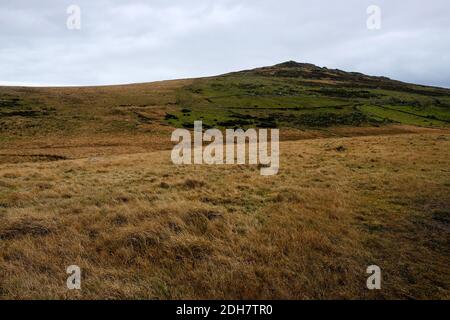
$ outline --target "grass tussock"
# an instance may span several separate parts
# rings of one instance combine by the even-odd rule
[[[16,239],[20,237],[27,236],[35,237],[44,236],[48,235],[54,231],[55,231],[55,226],[47,221],[38,220],[31,218],[23,218],[19,220],[7,223],[3,223],[0,230],[0,239],[5,240],[9,240]]]

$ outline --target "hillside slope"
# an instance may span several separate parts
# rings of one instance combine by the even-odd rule
[[[186,112],[177,113],[170,123],[179,126],[190,126],[193,119],[203,118],[210,127],[248,126],[296,128],[300,129],[319,128],[346,125],[353,126],[376,125],[398,123],[425,126],[447,127],[450,122],[450,90],[403,83],[382,77],[375,77],[318,67],[310,64],[300,64],[292,61],[273,66],[238,72],[216,77],[197,80],[185,88],[180,96],[180,103]]]
[[[318,67],[291,61],[274,66],[232,73],[214,77],[105,87],[45,88],[0,87],[0,162],[34,161],[66,159],[102,155],[152,151],[170,148],[170,132],[176,127],[192,128],[194,120],[203,120],[205,128],[212,127],[224,128],[273,127],[283,128],[281,135],[283,140],[317,137],[338,136],[348,128],[353,128],[351,134],[375,133],[373,128],[379,128],[377,132],[411,132],[411,127],[398,127],[402,125],[447,128],[450,122],[450,90],[409,84],[380,77],[375,77]]]

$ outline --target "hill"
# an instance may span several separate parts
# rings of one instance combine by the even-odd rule
[[[322,68],[309,64],[296,63],[291,61],[274,66],[228,74],[223,76],[197,80],[185,88],[179,100],[184,109],[193,111],[175,114],[179,121],[170,121],[175,125],[189,125],[195,117],[202,116],[211,127],[230,126],[286,127],[300,129],[329,127],[343,125],[358,126],[397,123],[425,126],[447,126],[450,122],[450,90],[408,84],[382,77],[373,77],[360,74]]]
[[[3,150],[0,161],[18,161],[18,157],[11,159],[12,154],[20,154],[24,160],[70,158],[165,149],[170,148],[169,134],[174,127],[192,127],[194,120],[203,120],[205,127],[277,127],[282,128],[282,139],[296,139],[304,137],[339,135],[346,128],[359,128],[362,135],[369,128],[380,128],[380,132],[386,130],[403,131],[397,125],[409,125],[429,127],[448,127],[450,122],[450,90],[403,83],[382,77],[372,77],[361,74],[329,69],[291,61],[273,66],[232,73],[214,77],[117,86],[48,88],[0,87],[0,146]],[[40,156],[38,149],[47,150]]]

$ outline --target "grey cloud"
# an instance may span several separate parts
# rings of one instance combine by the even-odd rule
[[[0,84],[71,85],[93,85],[137,82],[211,75],[293,60],[376,75],[383,75],[409,82],[450,87],[450,20],[447,16],[450,6],[448,0],[432,0],[425,3],[419,0],[346,0],[342,1],[324,0],[258,0],[194,0],[190,1],[172,0],[130,1],[120,0],[22,1],[0,2]],[[366,8],[373,3],[382,8],[382,30],[375,31],[366,29]],[[81,7],[82,30],[76,31],[66,29],[67,8],[71,3]]]

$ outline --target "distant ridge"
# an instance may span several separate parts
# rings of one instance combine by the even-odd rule
[[[270,66],[235,72],[230,74],[249,74],[263,76],[290,78],[295,78],[303,80],[318,81],[330,81],[339,83],[341,85],[359,88],[363,87],[368,88],[376,88],[392,90],[399,90],[414,93],[416,90],[418,94],[423,93],[420,88],[433,88],[438,90],[433,94],[438,96],[443,95],[448,95],[450,90],[445,88],[406,83],[383,76],[372,76],[357,72],[349,72],[338,69],[330,69],[326,67],[320,67],[310,63],[302,63],[291,60]],[[430,94],[427,90],[426,94]]]

